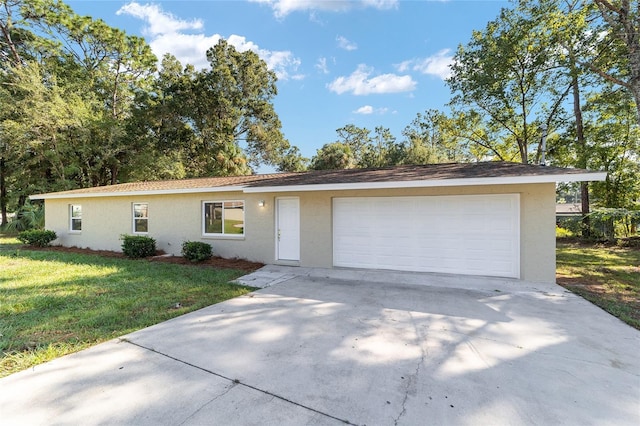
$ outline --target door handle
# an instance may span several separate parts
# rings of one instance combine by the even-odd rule
[[[277,234],[278,241],[280,241],[281,235],[281,231],[279,228]]]

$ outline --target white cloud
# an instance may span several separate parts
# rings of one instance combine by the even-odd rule
[[[145,34],[151,36],[169,33],[174,33],[183,30],[199,30],[203,28],[203,24],[201,20],[195,19],[191,21],[182,20],[169,13],[162,10],[160,6],[153,4],[148,4],[142,5],[136,2],[132,2],[121,7],[116,13],[117,15],[126,14],[143,20],[147,22],[148,26],[145,30]]]
[[[315,11],[342,12],[357,7],[370,7],[382,10],[396,8],[399,0],[330,0],[332,1],[324,0],[249,0],[249,1],[268,5],[273,9],[274,15],[278,18],[283,18],[292,12],[301,11],[309,11],[313,13]]]
[[[369,78],[374,70],[362,64],[350,75],[339,77],[326,86],[330,89],[329,90],[339,94],[350,92],[356,95],[378,94],[406,92],[414,90],[416,86],[416,82],[408,75],[384,74]]]
[[[388,108],[375,108],[370,105],[365,105],[352,112],[355,113],[365,115],[378,114],[382,115],[388,112]]]
[[[315,68],[319,70],[320,72],[324,74],[328,74],[329,70],[327,64],[327,58],[325,57],[320,57],[315,65]]]
[[[339,48],[349,51],[352,51],[357,49],[357,44],[354,42],[350,41],[346,38],[342,36],[337,36],[336,39]]]
[[[186,21],[176,17],[172,14],[164,11],[159,5],[151,4],[140,4],[136,2],[131,2],[120,8],[116,13],[129,15],[143,20],[146,24],[143,33],[149,36],[149,44],[156,55],[160,58],[167,53],[174,55],[183,65],[192,64],[198,69],[209,67],[205,52],[223,38],[220,34],[206,35],[203,30],[204,26],[201,20]],[[230,45],[234,46],[240,52],[251,50],[267,63],[268,68],[275,72],[279,79],[285,80],[289,78],[298,79],[304,78],[303,74],[295,74],[301,62],[289,51],[273,51],[262,49],[256,44],[248,40],[243,36],[231,34],[227,39]],[[186,33],[187,30],[191,30],[194,34]]]
[[[352,112],[359,114],[368,115],[373,113],[373,107],[369,105],[365,105]]]
[[[453,62],[453,56],[450,49],[444,49],[427,58],[407,60],[395,65],[395,68],[400,72],[405,72],[409,70],[417,71],[423,74],[432,75],[436,76],[444,80],[452,75],[450,67]]]

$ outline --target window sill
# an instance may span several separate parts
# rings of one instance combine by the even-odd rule
[[[70,230],[66,233],[74,235],[79,235],[83,232],[82,231],[78,231]]]
[[[245,240],[245,236],[243,235],[233,236],[235,235],[219,235],[205,234],[201,236],[203,239],[222,240]]]

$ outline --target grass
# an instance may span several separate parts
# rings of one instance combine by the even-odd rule
[[[17,237],[5,234],[0,234],[0,252],[4,250],[9,250],[18,249],[22,244],[17,238]]]
[[[0,235],[0,377],[5,376],[55,358],[201,308],[251,292],[253,288],[229,284],[229,281],[247,273],[238,270],[197,267],[139,260],[103,257],[97,255],[50,251],[29,250],[22,247],[16,239]]]
[[[575,243],[566,243],[558,242],[557,247],[557,283],[590,301],[635,328],[640,330],[640,250],[629,248],[583,245]]]
[[[227,284],[231,280],[246,273],[238,270],[205,268],[55,251],[26,250],[16,238],[0,234],[0,378],[7,375],[197,309],[248,293],[253,288]],[[591,246],[559,242],[557,249],[557,279],[559,284],[599,306],[634,327],[640,330],[640,249]]]

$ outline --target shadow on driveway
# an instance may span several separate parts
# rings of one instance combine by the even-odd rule
[[[2,424],[103,423],[136,424],[360,424],[365,425],[424,424],[640,424],[640,333],[578,297],[552,284],[538,290],[533,284],[500,282],[461,286],[465,278],[414,274],[390,274],[386,280],[361,280],[351,272],[344,277],[296,276],[267,288],[183,316],[0,380],[0,409]]]

